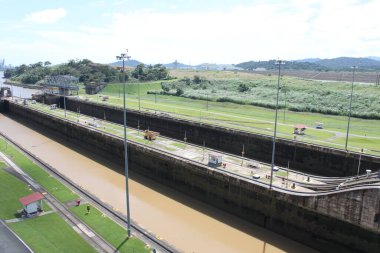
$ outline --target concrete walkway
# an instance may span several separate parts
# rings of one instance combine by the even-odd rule
[[[29,218],[13,218],[15,219],[11,219],[5,220],[5,223],[14,223],[26,220]],[[45,213],[45,211],[39,214],[38,213],[38,217],[46,215],[53,213],[55,212],[51,210],[50,211],[46,211]]]
[[[65,205],[61,203],[57,200],[51,195],[43,189],[41,185],[40,185],[31,178],[24,172],[17,165],[1,152],[0,151],[0,156],[7,164],[13,168],[15,172],[19,174],[19,176],[23,178],[24,181],[31,185],[31,188],[35,191],[41,192],[45,196],[45,200],[57,214],[61,216],[75,231],[79,234],[92,246],[99,252],[114,253],[118,251],[115,248],[99,236],[89,227],[81,222],[78,218],[71,213]],[[0,248],[0,252],[4,252]],[[12,252],[18,252],[17,250]]]

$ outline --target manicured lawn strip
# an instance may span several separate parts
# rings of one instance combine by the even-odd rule
[[[71,201],[77,199],[79,195],[77,195],[67,188],[65,186],[52,176],[50,175],[18,151],[10,144],[6,145],[4,139],[0,138],[0,150],[16,163],[21,169],[37,182],[41,185],[50,193],[60,201],[62,202]]]
[[[90,215],[84,215],[85,211],[85,205],[71,209],[76,214],[106,240],[108,241],[117,248],[120,246],[119,252],[134,252],[149,252],[149,250],[145,249],[145,244],[137,238],[131,238],[123,244],[127,234],[127,231],[107,217],[103,217],[97,209],[92,208]],[[71,191],[20,153],[10,144],[5,145],[6,141],[0,137],[0,150],[9,157],[28,174],[39,183],[44,186],[44,188],[62,202],[76,199],[79,197]],[[7,194],[0,194],[0,218],[7,219],[16,217],[14,214],[17,209],[21,209],[22,207],[18,200],[21,197],[31,193],[28,187],[16,178],[2,170],[0,170],[0,192],[3,193],[3,187],[5,193],[8,192],[13,193],[9,202],[13,205],[2,204],[2,198],[7,198]],[[19,188],[25,187],[23,192],[17,194],[17,191],[13,190],[15,183],[20,183]],[[45,211],[51,210],[44,202],[43,205]],[[66,252],[64,251],[54,251],[41,251],[44,252]],[[86,251],[66,251],[69,252],[88,252]],[[13,191],[5,191],[11,187]],[[1,161],[0,164],[0,169],[1,166],[5,167]],[[2,218],[2,211],[6,214]],[[9,182],[9,184],[3,184],[3,182]],[[39,238],[33,239],[30,240],[39,240]],[[2,206],[6,207],[3,211]],[[26,235],[30,236],[28,231]],[[50,248],[48,241],[47,243]]]
[[[20,198],[32,193],[30,189],[26,184],[7,172],[2,169],[4,163],[0,163],[0,219],[12,219],[17,217],[16,212],[17,210],[22,209],[22,205],[19,201]]]
[[[22,238],[36,253],[41,252],[57,253],[78,252],[87,252],[85,253],[97,252],[81,237],[60,217],[56,214],[49,214],[47,215],[33,218],[20,222],[8,224],[12,230]]]
[[[177,147],[182,149],[186,147],[186,144],[178,142],[175,142],[171,144],[176,147]]]
[[[276,177],[277,176],[285,177],[289,174],[285,171],[277,171],[279,172],[275,172]]]
[[[124,253],[139,252],[137,253],[146,252],[151,252],[145,246],[143,242],[136,238],[131,238],[126,241],[127,235],[127,230],[126,230],[96,209],[92,207],[89,214],[86,213],[86,205],[82,205],[78,207],[72,207],[71,210],[74,213],[85,223],[89,226],[97,233],[121,252]]]
[[[3,169],[7,167],[7,165],[2,161],[0,161],[0,169]]]
[[[251,131],[271,135],[273,130],[274,110],[248,105],[242,105],[225,102],[206,101],[173,96],[157,95],[157,103],[155,103],[155,95],[148,95],[141,90],[149,90],[151,83],[140,83],[141,104],[141,108],[146,109],[164,111],[175,114],[179,117],[193,117],[193,120],[201,120],[203,123],[208,121],[212,124],[217,124],[223,126]],[[302,141],[323,145],[342,148],[332,137],[334,133],[312,129],[315,125],[315,122],[323,122],[325,129],[339,132],[344,136],[347,125],[347,116],[342,116],[326,115],[318,113],[294,112],[286,110],[286,116],[284,121],[283,110],[279,110],[280,133],[280,137],[292,139],[292,126],[295,124],[304,124],[310,127],[307,131],[307,139]],[[370,120],[355,118],[351,118],[350,134],[359,134],[362,141],[351,142],[357,147],[351,149],[355,151],[361,147],[380,150],[380,139],[370,139],[370,137],[379,137],[380,127],[380,120]],[[127,97],[127,107],[132,108],[138,108],[138,97],[131,89]],[[107,103],[122,106],[122,99],[117,97],[114,89],[110,89],[106,92],[110,97]],[[283,122],[291,126],[281,126]],[[95,96],[86,96],[93,100]],[[367,147],[368,140],[372,143]],[[244,127],[253,127],[252,129],[242,128]],[[208,111],[206,111],[206,104],[208,104]],[[218,122],[210,120],[218,120]],[[224,115],[217,115],[221,113]]]

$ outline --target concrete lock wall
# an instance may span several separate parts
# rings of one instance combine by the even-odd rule
[[[379,231],[379,223],[374,223],[374,210],[379,210],[380,195],[378,189],[347,192],[327,196],[309,197],[295,196],[269,190],[262,186],[256,185],[244,180],[236,178],[217,170],[187,160],[179,159],[167,153],[158,151],[134,142],[129,142],[129,162],[131,170],[185,193],[244,219],[263,226],[325,252],[379,252],[380,248]],[[10,115],[47,129],[64,136],[72,142],[108,159],[123,164],[123,144],[122,139],[58,118],[14,104],[9,104]]]
[[[187,142],[194,143],[200,145],[205,141],[207,147],[219,150],[236,155],[241,155],[243,143],[245,147],[245,156],[249,158],[269,163],[271,162],[272,144],[272,137],[264,135],[256,134],[233,129],[178,119],[159,114],[155,115],[150,113],[133,110],[127,110],[127,124],[131,127],[143,129],[150,129],[161,133],[162,135],[181,140],[183,140],[186,132]],[[291,168],[304,172],[318,175],[329,176],[349,176],[356,175],[359,157],[359,153],[348,153],[342,150],[325,147],[283,139],[278,139],[276,146],[276,164],[286,167],[289,162]],[[123,124],[122,109],[117,107],[67,97],[66,104],[68,110],[79,111],[84,114],[121,124]],[[362,171],[369,169],[376,171],[380,169],[380,157],[376,157],[367,155],[363,155],[361,159],[361,165]],[[63,106],[63,97],[61,97],[61,109]]]
[[[5,104],[3,100],[0,100],[0,113],[5,112]]]

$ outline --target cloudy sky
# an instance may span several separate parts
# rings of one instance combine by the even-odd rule
[[[238,63],[250,60],[264,60],[281,58],[287,60],[316,57],[329,58],[344,56],[360,57],[367,56],[380,56],[380,23],[379,18],[380,0],[215,0],[110,0],[106,1],[86,0],[14,0],[0,0],[0,59],[5,58],[8,64],[16,65],[48,60],[55,64],[65,62],[70,59],[88,58],[96,62],[108,63],[114,61],[116,55],[128,49],[132,58],[148,63],[167,63],[176,60],[187,64],[214,63]]]

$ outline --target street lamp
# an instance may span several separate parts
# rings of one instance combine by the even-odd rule
[[[281,72],[281,65],[285,64],[286,63],[282,60],[277,60],[275,64],[278,65],[278,77],[277,90],[276,105],[275,120],[275,124],[273,140],[272,156],[271,167],[270,187],[270,189],[272,189],[273,179],[273,171],[274,167],[275,151],[276,137],[277,129],[278,111],[279,93],[280,80]]]
[[[128,176],[128,159],[126,135],[126,90],[125,69],[125,59],[128,59],[128,55],[127,57],[128,50],[126,50],[127,53],[123,53],[122,52],[120,56],[116,56],[117,61],[118,60],[122,60],[123,62],[123,67],[122,71],[123,75],[123,108],[124,128],[124,164],[125,168],[126,192],[126,199],[127,219],[128,237],[132,236],[131,235],[131,222],[130,218],[129,197]]]
[[[206,93],[206,110],[208,111],[209,106],[209,102],[208,93]]]
[[[361,165],[361,161],[362,155],[364,151],[363,152],[363,148],[362,147],[361,152],[359,158],[358,166],[357,173],[357,179],[359,177],[360,167]]]
[[[140,85],[141,84],[137,83],[138,87],[138,102],[139,112],[140,110]]]
[[[350,125],[350,121],[352,108],[352,100],[353,92],[355,77],[355,70],[359,67],[355,66],[352,66],[353,72],[352,83],[350,99],[350,102],[348,116],[348,120],[347,131],[346,138],[345,149],[347,152],[348,142],[348,138]]]
[[[66,82],[64,82],[64,87],[63,91],[64,95],[64,116],[66,119]]]
[[[283,102],[285,102],[283,114],[283,123],[285,123],[286,115],[287,99],[286,100],[287,96],[286,98],[287,94],[287,88],[284,84],[283,86],[284,92],[285,97],[284,95],[285,98],[284,99],[285,101]]]

